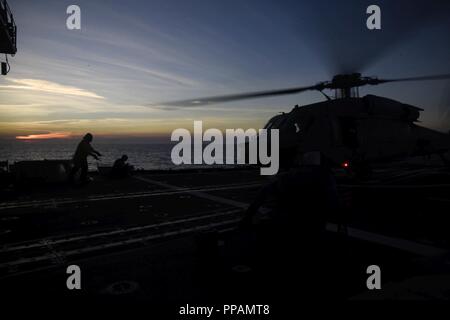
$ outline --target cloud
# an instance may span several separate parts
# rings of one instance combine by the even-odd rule
[[[103,99],[105,98],[93,92],[72,86],[68,86],[53,82],[45,80],[37,79],[6,79],[13,83],[13,85],[1,85],[0,89],[10,89],[29,90],[45,92],[56,94],[71,95],[75,96],[91,98],[99,99]]]
[[[21,140],[31,140],[50,139],[54,139],[69,138],[71,134],[67,133],[60,133],[56,132],[54,133],[37,134],[33,134],[22,136],[16,136],[16,139]]]

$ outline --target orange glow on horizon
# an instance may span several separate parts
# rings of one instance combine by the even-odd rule
[[[51,139],[58,139],[69,138],[70,136],[70,134],[64,133],[48,133],[46,134],[34,134],[23,136],[16,136],[16,139],[21,140],[32,140]]]

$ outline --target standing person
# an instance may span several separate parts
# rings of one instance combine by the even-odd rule
[[[88,171],[88,166],[87,157],[90,155],[94,157],[97,161],[99,158],[97,157],[102,155],[92,147],[91,143],[93,139],[93,135],[91,133],[87,133],[82,140],[78,145],[73,158],[74,167],[72,169],[69,175],[69,181],[73,182],[75,174],[81,169],[80,179],[84,184],[89,180],[87,175]]]
[[[257,253],[265,262],[273,274],[278,274],[271,290],[275,292],[283,292],[282,285],[289,283],[295,287],[300,284],[303,290],[314,299],[323,297],[325,293],[331,295],[331,286],[327,273],[336,275],[327,271],[331,255],[331,246],[326,235],[326,224],[329,218],[337,213],[339,201],[335,179],[326,161],[319,152],[308,152],[303,155],[300,164],[287,172],[278,174],[274,180],[262,189],[248,209],[242,223],[245,228],[251,225],[253,217],[261,206],[269,199],[273,200],[273,209],[269,215],[270,229],[261,229]],[[289,295],[282,298],[290,299],[293,297]]]

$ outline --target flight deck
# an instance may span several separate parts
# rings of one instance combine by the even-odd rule
[[[65,268],[72,264],[82,265],[85,285],[79,297],[99,300],[122,296],[138,301],[175,302],[198,298],[219,301],[224,292],[237,291],[236,297],[250,292],[263,294],[272,261],[263,262],[254,253],[262,251],[254,241],[259,229],[270,228],[270,221],[263,212],[270,209],[270,203],[261,211],[254,228],[242,230],[240,222],[246,209],[258,192],[271,178],[261,176],[256,168],[154,172],[141,171],[125,179],[116,180],[93,174],[94,181],[85,186],[52,185],[36,188],[30,187],[5,194],[0,206],[1,236],[0,261],[0,285],[14,295],[33,292],[33,288],[46,288],[39,296],[70,296],[65,287]],[[381,167],[376,169],[371,180],[360,182],[350,179],[341,171],[335,172],[344,214],[338,221],[327,221],[327,247],[323,254],[327,260],[325,267],[340,273],[340,283],[327,293],[331,298],[350,299],[394,298],[405,290],[414,297],[448,298],[449,270],[450,266],[448,226],[450,203],[450,171],[438,165],[416,166],[412,163],[399,163],[394,167]],[[367,265],[378,264],[384,270],[383,283],[387,289],[380,294],[367,291],[365,282]],[[301,259],[302,251],[289,253],[293,259]],[[413,284],[425,281],[434,288]],[[205,252],[205,241],[215,254]],[[298,225],[298,233],[308,226]],[[263,235],[270,243],[270,233]]]

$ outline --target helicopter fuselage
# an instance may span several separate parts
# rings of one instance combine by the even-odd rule
[[[266,124],[265,129],[279,129],[280,137],[280,155],[281,161],[287,163],[300,154],[313,151],[319,151],[335,165],[341,165],[360,162],[376,162],[422,154],[443,153],[450,149],[450,135],[416,125],[422,109],[385,98],[371,95],[360,98],[346,98],[331,100],[300,107],[296,106],[292,111],[274,117]]]

